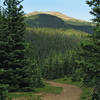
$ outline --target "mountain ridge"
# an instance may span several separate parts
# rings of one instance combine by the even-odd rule
[[[26,16],[26,20],[25,20],[28,28],[29,27],[43,27],[41,28],[45,27],[52,28],[57,28],[70,29],[74,29],[82,31],[89,33],[93,33],[93,27],[92,23],[78,20],[71,17],[66,16],[60,13],[56,12],[49,12],[45,13],[41,12],[33,12],[35,13],[31,13],[24,16]],[[66,19],[63,18],[65,17]]]
[[[25,15],[27,17],[40,14],[47,14],[55,16],[60,18],[64,20],[79,21],[82,22],[89,22],[84,20],[74,18],[66,15],[60,12],[52,11],[44,11],[46,12],[39,11],[35,11],[30,13],[29,13]]]

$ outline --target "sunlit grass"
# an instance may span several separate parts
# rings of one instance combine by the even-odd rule
[[[45,93],[59,94],[62,92],[63,88],[61,87],[59,87],[51,86],[45,83],[45,86],[42,88],[37,88],[33,91],[35,92],[10,92],[8,95],[9,98],[11,98],[11,100],[15,99],[22,100],[40,100],[42,99],[40,98],[44,96],[42,94],[38,95],[36,95],[34,94],[40,93],[47,94]]]
[[[17,98],[19,100],[41,100],[40,97],[42,96],[37,96],[33,94],[35,93],[31,92],[12,92],[14,93],[9,93],[8,95],[11,99],[12,100]]]
[[[47,85],[43,88],[37,88],[36,87],[35,92],[37,92],[40,93],[38,92],[47,93],[60,94],[62,92],[63,88],[62,87],[58,87]]]

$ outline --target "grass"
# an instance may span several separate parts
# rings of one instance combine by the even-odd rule
[[[54,80],[56,82],[62,83],[75,85],[80,87],[81,88],[83,92],[82,93],[82,97],[81,95],[80,100],[91,100],[91,96],[93,89],[88,87],[83,86],[83,83],[81,82],[72,82],[71,78],[63,78]]]
[[[9,93],[8,96],[12,99],[10,100],[17,98],[19,100],[41,100],[41,97],[40,99],[41,96],[37,96],[33,94],[35,93],[31,92],[15,92],[13,93]]]
[[[51,86],[45,83],[45,87],[41,88],[37,88],[36,87],[35,92],[19,92],[9,93],[9,97],[14,98],[12,99],[17,98],[19,100],[41,100],[41,98],[43,95],[38,96],[40,95],[36,96],[35,93],[43,93],[43,94],[47,93],[60,94],[62,92],[63,88],[61,87],[59,87]],[[80,99],[81,100],[91,100],[91,95],[93,90],[91,89],[93,88],[90,88],[83,86],[82,82],[72,82],[71,78],[65,78],[67,77],[59,79],[57,79],[53,81],[66,84],[70,84],[78,86],[82,89],[83,93],[82,91],[82,95]]]
[[[63,88],[62,87],[58,87],[47,85],[46,84],[44,88],[36,88],[35,91],[36,92],[48,93],[59,94],[62,92]]]
[[[41,100],[42,94],[37,96],[36,97],[35,93],[43,93],[43,94],[47,93],[60,94],[62,92],[63,88],[61,87],[57,87],[51,86],[47,84],[42,88],[37,88],[36,87],[35,92],[17,92],[9,93],[8,95],[11,99],[11,100],[15,98],[17,98],[19,100]]]

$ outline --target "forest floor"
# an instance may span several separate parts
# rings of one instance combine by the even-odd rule
[[[78,86],[71,85],[60,83],[55,82],[51,81],[47,81],[48,84],[52,86],[61,87],[63,88],[63,92],[62,90],[61,94],[52,94],[48,93],[44,95],[43,94],[42,100],[80,100],[80,95],[81,97],[82,92],[81,88],[77,87]]]

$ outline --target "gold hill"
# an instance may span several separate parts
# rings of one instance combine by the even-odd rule
[[[51,15],[56,16],[64,20],[79,21],[80,22],[86,22],[86,21],[78,19],[71,17],[68,16],[59,12],[54,12],[50,11],[44,12],[38,11],[34,11],[36,12],[32,12],[30,13],[25,15],[26,17],[34,15],[43,14],[47,14]]]

